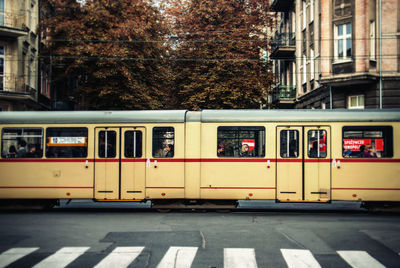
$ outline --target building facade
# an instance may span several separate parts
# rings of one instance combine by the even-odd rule
[[[270,8],[279,16],[275,34],[272,38],[270,59],[274,60],[274,68],[277,78],[274,90],[273,105],[278,108],[322,109],[329,108],[365,109],[382,108],[400,108],[400,1],[395,0],[273,0]]]
[[[42,80],[40,75],[38,59],[40,38],[39,33],[39,0],[0,0],[0,110],[5,111],[28,110],[39,110],[48,108],[50,94],[49,96],[43,95],[39,90]]]

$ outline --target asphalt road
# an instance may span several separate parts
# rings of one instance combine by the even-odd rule
[[[272,202],[250,201],[242,202],[239,210],[227,213],[199,210],[185,210],[161,213],[149,209],[149,204],[115,203],[95,203],[84,200],[76,200],[68,204],[64,201],[61,206],[49,211],[0,211],[0,267],[101,267],[354,267],[400,267],[400,214],[382,213],[372,213],[360,208],[358,203],[336,203],[327,205],[315,204],[276,204]]]

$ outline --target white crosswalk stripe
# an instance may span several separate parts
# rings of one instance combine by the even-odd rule
[[[385,266],[383,265],[367,253],[368,252],[362,251],[337,251],[338,253],[351,267],[356,268],[384,268]]]
[[[187,268],[191,267],[191,265],[196,255],[198,248],[196,247],[170,247],[167,252],[164,256],[161,261],[158,265],[157,268],[171,268],[175,267],[180,268]]]
[[[34,247],[36,248],[13,248],[8,250],[4,252],[0,255],[0,268],[6,267],[8,265],[29,254],[39,249],[40,248]]]
[[[304,268],[302,267],[309,268],[319,268],[321,267],[317,261],[309,250],[287,249],[281,249],[282,254],[289,268]]]
[[[36,268],[46,268],[50,267],[55,268],[62,268],[66,266],[88,250],[90,248],[88,247],[64,247],[59,250],[55,253],[51,255],[33,267]]]
[[[181,268],[190,268],[198,252],[198,247],[178,247],[174,246],[169,248],[157,266],[157,268],[170,268],[174,267]],[[117,247],[110,253],[106,256],[94,267],[99,268],[112,267],[125,268],[132,264],[138,256],[140,256],[145,248],[144,246],[141,247]],[[256,256],[254,248],[224,248],[224,268],[257,268]],[[46,258],[34,266],[36,268],[45,268],[49,267],[56,268],[62,268],[68,265],[87,251],[90,247],[64,247]],[[288,267],[289,268],[322,268],[313,255],[310,250],[290,249],[281,249],[282,255]],[[375,259],[365,251],[341,250],[337,252],[342,259],[354,268],[384,268],[385,266]],[[32,253],[39,249],[38,247],[33,247],[29,248],[12,248],[0,254],[0,268],[3,268]]]
[[[95,268],[118,267],[120,268],[127,267],[139,256],[142,251],[143,251],[144,247],[117,247],[105,258],[99,263],[95,266]]]
[[[255,250],[252,248],[225,248],[224,251],[224,268],[256,268],[257,266],[255,254]]]

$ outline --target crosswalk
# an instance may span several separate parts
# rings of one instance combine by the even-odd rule
[[[146,247],[116,247],[94,266],[95,268],[112,267],[127,267],[133,263],[144,251]],[[170,268],[174,267],[183,268],[187,268],[191,267],[198,251],[198,247],[181,247],[173,246],[168,249],[157,266],[157,268]],[[45,268],[49,267],[56,268],[62,268],[69,265],[83,255],[89,251],[90,247],[64,247],[35,264],[33,268]],[[224,268],[257,268],[256,253],[254,248],[223,248],[223,262]],[[288,268],[300,268],[304,267],[311,268],[322,268],[310,250],[302,249],[280,249],[281,254]],[[336,252],[350,267],[357,268],[381,268],[385,266],[365,251],[340,250]],[[0,268],[10,265],[25,257],[27,257],[38,252],[39,248],[35,247],[24,248],[12,248],[0,254]]]

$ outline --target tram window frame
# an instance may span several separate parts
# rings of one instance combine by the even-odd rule
[[[117,154],[117,132],[113,130],[102,130],[98,132],[98,157],[101,158],[108,158],[106,159],[112,158],[116,158]],[[103,138],[102,135],[103,134],[106,134]],[[111,136],[108,135],[111,134]]]
[[[175,155],[175,131],[174,127],[166,126],[168,127],[153,127],[152,132],[152,154],[153,158],[173,158]],[[168,153],[167,148],[166,150],[167,145],[172,145],[172,150],[168,152],[172,152],[173,153]]]
[[[279,132],[280,137],[280,157],[283,158],[299,158],[300,156],[300,148],[299,144],[300,140],[300,133],[298,130],[294,129],[284,129]],[[291,150],[290,145],[291,141],[287,142],[287,134],[283,135],[282,134],[286,132],[290,132],[297,133],[297,139],[292,139],[296,141],[295,151],[293,153]],[[282,150],[286,147],[286,153]]]
[[[361,151],[353,151],[345,150],[344,143],[344,139],[375,139],[374,144],[376,143],[376,139],[383,139],[382,143],[383,149],[380,153],[376,153],[376,157],[374,156],[371,158],[393,158],[393,126],[343,126],[342,131],[342,156],[348,158],[364,158],[361,153]],[[376,136],[380,134],[377,132],[381,132],[380,137]]]
[[[88,154],[88,128],[84,127],[47,127],[46,130],[46,158],[87,158]],[[78,139],[80,138],[81,142],[73,143],[64,143],[62,142],[58,145],[50,145],[50,138],[58,138],[60,137],[74,138]]]
[[[142,131],[136,130],[128,130],[130,131],[125,131],[124,136],[124,154],[125,158],[141,158],[143,153],[143,135]],[[131,139],[126,135],[134,132],[141,135],[136,135],[136,144],[134,143],[135,139],[135,137],[133,140],[131,144],[130,143]],[[131,147],[132,151],[129,149]]]
[[[44,129],[37,127],[6,127],[2,129],[1,142],[1,157],[6,159],[13,158],[43,158],[43,145]],[[22,131],[22,134],[17,134],[16,139],[5,139],[4,135],[7,130],[12,131]],[[24,144],[24,155],[18,157],[18,144],[21,140]],[[28,134],[24,135],[24,131],[28,132],[37,131],[41,133],[40,135]],[[15,143],[10,143],[6,146],[8,150],[5,148],[5,140],[15,140]],[[11,146],[14,146],[16,150],[15,155],[9,152]],[[28,151],[33,147],[36,149],[34,153]],[[36,138],[40,138],[39,142],[32,140]],[[5,155],[5,151],[8,151],[7,155]],[[31,140],[26,140],[30,138]]]
[[[225,158],[229,157],[234,158],[240,157],[241,158],[264,158],[266,153],[266,131],[264,126],[219,126],[217,129],[217,148],[216,152],[218,158]],[[254,139],[254,149],[250,150],[246,152],[243,152],[243,147],[245,143],[248,149],[250,148],[247,142],[243,141],[247,139]],[[222,146],[224,147],[223,154],[218,151]],[[252,151],[254,153],[247,153]]]
[[[323,129],[312,129],[307,131],[307,154],[308,158],[327,158],[327,152],[328,148],[327,147],[328,145],[326,141],[327,141],[328,135],[327,131]],[[321,135],[315,139],[314,137],[310,137],[310,133],[314,131],[320,131],[324,133],[321,138]],[[323,135],[325,135],[325,146],[325,150],[321,150],[321,145],[323,145],[324,143],[321,142]],[[315,144],[317,144],[318,149],[313,152],[312,149],[313,149]]]

